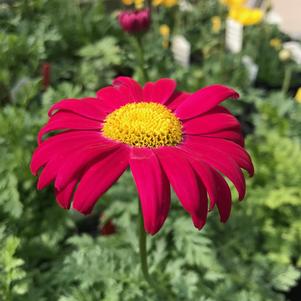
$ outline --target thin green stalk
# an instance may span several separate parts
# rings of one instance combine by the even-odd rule
[[[10,286],[8,283],[5,288],[5,301],[12,301],[12,296]]]
[[[141,80],[145,83],[149,80],[145,64],[145,56],[143,44],[141,35],[136,37],[137,45],[137,49],[138,63],[140,74]]]
[[[152,288],[154,283],[149,273],[148,267],[147,252],[147,242],[146,233],[144,229],[144,225],[143,218],[141,210],[141,206],[139,206],[139,249],[140,253],[141,267],[143,275],[145,279],[149,284]]]
[[[149,272],[147,256],[147,238],[146,233],[144,229],[144,222],[141,207],[139,204],[139,248],[141,265],[142,273],[144,277],[144,278],[151,288],[160,296],[162,300],[173,300],[171,296],[171,293],[168,293],[165,288],[160,287],[150,274]]]
[[[152,1],[150,0],[145,1],[147,2],[147,5],[149,9],[152,9]]]
[[[290,86],[292,77],[293,70],[292,66],[288,65],[287,67],[286,65],[285,71],[284,78],[282,86],[282,93],[285,94],[289,91]]]

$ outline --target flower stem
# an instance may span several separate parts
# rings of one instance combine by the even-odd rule
[[[146,83],[149,80],[145,65],[145,56],[143,44],[142,37],[138,35],[137,37],[136,35],[137,48],[138,62],[141,79],[144,82],[142,83]]]
[[[152,4],[151,0],[147,0],[146,3],[147,1],[147,5],[149,9],[152,9]]]
[[[288,92],[290,87],[291,81],[293,70],[292,66],[286,66],[285,71],[284,78],[282,86],[282,93],[285,94]]]
[[[143,214],[142,216],[141,206],[139,206],[139,249],[140,253],[141,267],[143,275],[145,279],[149,284],[151,286],[153,286],[153,282],[149,273],[148,267],[147,252],[147,242],[146,233],[144,229]]]
[[[139,247],[140,255],[141,267],[143,275],[146,281],[153,290],[162,297],[162,300],[167,300],[165,301],[171,300],[171,294],[169,293],[163,288],[157,285],[156,281],[153,279],[149,272],[148,266],[147,253],[147,237],[144,228],[143,214],[142,213],[141,206],[139,203]]]

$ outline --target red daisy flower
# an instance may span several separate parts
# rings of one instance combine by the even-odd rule
[[[170,183],[184,208],[191,216],[196,228],[201,229],[205,224],[208,211],[217,205],[222,222],[226,222],[230,214],[232,201],[229,187],[222,174],[231,180],[238,191],[240,201],[245,195],[245,180],[241,168],[247,170],[252,177],[254,171],[250,156],[245,150],[239,122],[230,112],[218,104],[226,99],[240,97],[235,91],[225,86],[219,85],[208,86],[192,94],[176,91],[176,81],[169,79],[161,79],[156,82],[148,82],[143,88],[133,79],[126,77],[118,77],[113,84],[98,91],[95,98],[65,99],[53,105],[49,112],[49,121],[40,131],[38,137],[39,146],[34,153],[31,164],[31,171],[36,175],[41,168],[37,188],[42,189],[53,181],[57,202],[62,207],[68,209],[72,206],[76,210],[84,214],[90,213],[96,202],[118,179],[126,169],[130,167],[139,194],[146,232],[154,235],[162,226],[168,214],[170,206]],[[43,136],[53,131],[60,132],[42,141]],[[208,195],[210,200],[208,209]]]

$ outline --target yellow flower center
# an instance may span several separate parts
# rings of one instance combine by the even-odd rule
[[[138,103],[132,103],[125,105],[109,114],[106,118],[104,122],[102,131],[104,136],[110,139],[128,144],[129,145],[137,147],[149,147],[172,146],[178,145],[182,140],[182,126],[180,120],[167,108],[161,104],[150,102],[151,103],[142,102]]]

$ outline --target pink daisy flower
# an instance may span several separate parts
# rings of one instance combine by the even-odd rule
[[[176,91],[176,82],[171,79],[161,79],[155,82],[147,82],[143,88],[133,79],[126,77],[118,77],[113,84],[98,91],[95,98],[65,99],[53,105],[49,112],[49,121],[40,131],[38,137],[38,146],[33,155],[31,163],[31,171],[35,175],[40,171],[37,187],[41,189],[53,182],[55,189],[56,200],[61,207],[68,209],[72,206],[76,210],[84,214],[89,214],[97,201],[118,179],[129,166],[138,190],[142,209],[145,230],[152,235],[158,232],[166,219],[170,208],[170,186],[172,187],[185,210],[189,213],[196,228],[201,229],[206,222],[207,214],[216,204],[222,222],[226,222],[230,214],[232,201],[229,187],[223,176],[227,177],[236,187],[240,201],[244,198],[246,190],[244,176],[241,169],[245,169],[252,176],[254,171],[250,156],[245,150],[239,122],[230,112],[219,104],[226,99],[240,97],[235,91],[225,86],[219,85],[208,86],[193,93],[189,93]],[[43,140],[43,136],[54,131],[55,134]]]

